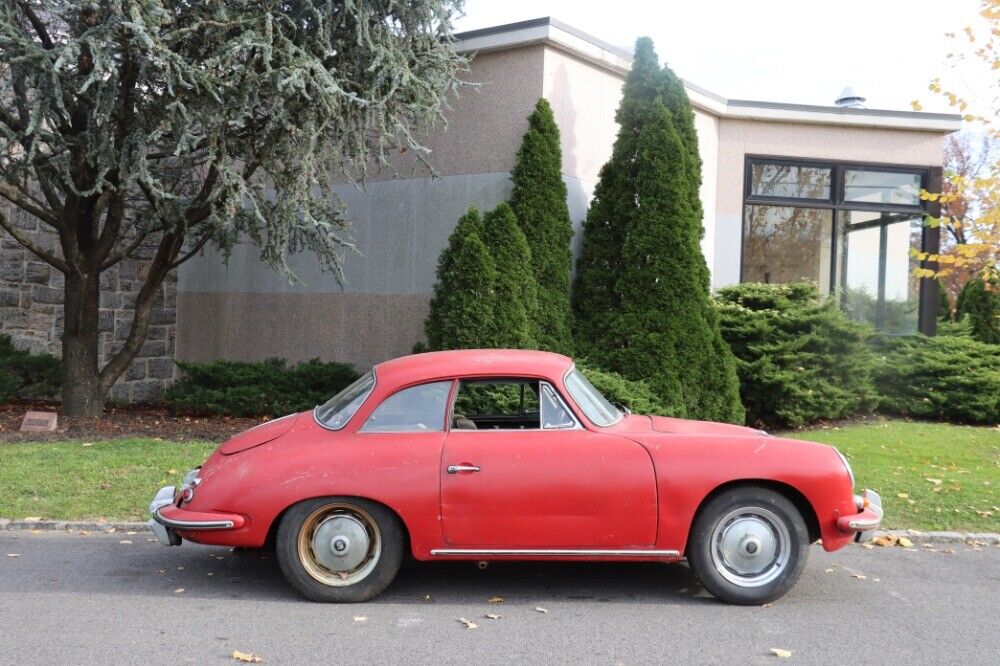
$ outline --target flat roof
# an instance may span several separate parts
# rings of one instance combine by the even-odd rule
[[[958,114],[855,108],[735,99],[728,99],[684,79],[685,86],[694,107],[719,117],[753,120],[906,129],[949,133],[960,129],[962,117]],[[624,78],[631,66],[632,51],[613,45],[552,17],[541,17],[534,19],[463,32],[455,35],[457,50],[461,52],[491,52],[535,44],[544,44],[570,53]]]

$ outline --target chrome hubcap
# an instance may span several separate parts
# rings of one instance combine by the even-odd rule
[[[791,539],[786,525],[771,511],[758,507],[746,507],[732,511],[719,521],[712,535],[712,561],[717,570],[726,580],[743,587],[755,587],[767,584],[779,576],[787,564],[790,555]]]
[[[368,514],[355,507],[347,505],[332,504],[319,509],[307,518],[299,533],[299,553],[303,566],[310,575],[324,584],[335,586],[345,586],[354,584],[368,576],[375,567],[381,554],[381,539],[377,526]]]

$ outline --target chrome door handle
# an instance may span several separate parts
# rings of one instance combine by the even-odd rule
[[[450,474],[455,474],[459,472],[480,472],[480,466],[470,465],[451,465],[447,467],[447,472]]]

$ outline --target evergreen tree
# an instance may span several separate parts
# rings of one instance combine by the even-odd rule
[[[645,380],[675,414],[695,418],[739,422],[744,421],[734,357],[719,331],[718,315],[710,297],[709,274],[701,249],[700,163],[693,114],[681,81],[669,70],[660,67],[650,39],[638,40],[634,64],[625,85],[622,103],[616,117],[621,125],[610,162],[604,166],[585,227],[584,248],[579,265],[574,307],[577,320],[577,344],[593,360],[631,379]]]
[[[939,298],[938,319],[942,322],[952,322],[952,311],[951,302],[947,290],[941,285],[938,286]]]
[[[537,285],[538,307],[531,311],[534,336],[539,348],[568,354],[572,352],[572,314],[570,303],[572,256],[570,245],[573,234],[567,203],[567,189],[562,177],[562,162],[559,132],[549,103],[542,97],[529,117],[529,128],[523,138],[512,174],[513,188],[510,205],[530,248],[533,274]]]
[[[429,349],[436,350],[492,347],[494,338],[493,328],[497,274],[494,262],[483,240],[484,226],[477,209],[471,208],[460,219],[439,259],[435,286],[425,327]]]
[[[574,339],[579,354],[589,357],[596,362],[609,344],[614,344],[612,323],[621,303],[615,284],[623,271],[622,250],[628,230],[639,213],[633,201],[639,143],[638,131],[650,104],[663,93],[663,76],[652,41],[648,38],[640,38],[636,44],[632,67],[625,81],[622,100],[616,114],[619,129],[611,158],[602,168],[584,225],[583,243],[573,291]]]
[[[510,205],[503,202],[484,217],[484,241],[496,265],[496,300],[494,308],[493,326],[494,336],[493,345],[500,348],[532,348],[536,346],[531,315],[537,311],[537,287],[532,269],[532,255],[526,238]]]
[[[996,284],[999,280],[994,279],[989,284],[981,276],[967,281],[956,300],[956,321],[962,321],[968,319],[972,337],[984,343],[1000,344],[1000,285]]]

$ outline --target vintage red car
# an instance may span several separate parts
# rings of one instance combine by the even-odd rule
[[[305,596],[316,601],[357,602],[377,596],[393,579],[407,550],[418,560],[498,560],[687,561],[707,590],[731,603],[758,604],[780,597],[794,584],[805,563],[809,544],[820,539],[825,550],[836,550],[881,522],[880,501],[876,493],[853,494],[854,478],[848,461],[831,446],[775,437],[748,427],[632,414],[604,399],[566,356],[537,351],[465,350],[419,354],[384,362],[316,409],[272,421],[230,438],[178,487],[161,488],[150,506],[152,529],[164,545],[179,545],[181,540],[254,549],[273,543],[284,576]]]

